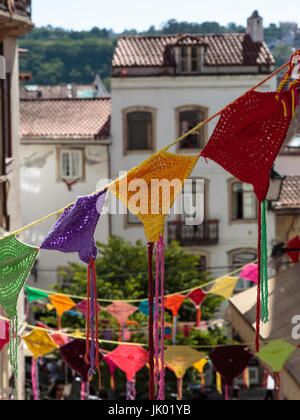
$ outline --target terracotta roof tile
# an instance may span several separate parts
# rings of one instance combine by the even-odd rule
[[[89,139],[109,136],[111,109],[111,98],[100,98],[98,99],[61,99],[21,100],[20,111],[20,134],[22,139],[31,138],[57,139],[59,138],[82,139]]]
[[[124,36],[120,38],[117,45],[113,56],[112,63],[113,68],[120,67],[170,67],[175,66],[175,60],[171,50],[173,46],[182,44],[187,45],[197,45],[201,44],[206,46],[205,63],[206,66],[240,66],[267,65],[274,64],[274,58],[264,42],[253,42],[248,34],[228,34],[186,35],[172,35]]]
[[[273,207],[278,210],[285,209],[300,209],[300,176],[287,176],[283,182],[280,198],[278,202],[274,203]]]

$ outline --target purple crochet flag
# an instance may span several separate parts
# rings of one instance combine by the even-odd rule
[[[44,240],[40,248],[42,249],[55,250],[66,252],[77,252],[81,260],[89,265],[91,258],[96,258],[97,254],[97,248],[94,239],[94,232],[99,219],[106,196],[106,190],[91,196],[78,197],[76,203],[65,210],[57,222]]]

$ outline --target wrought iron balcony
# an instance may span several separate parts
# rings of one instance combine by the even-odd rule
[[[185,225],[184,221],[172,221],[168,223],[168,239],[170,243],[174,239],[179,242],[181,246],[213,245],[217,244],[219,240],[219,220],[208,220],[199,225],[192,226],[188,225]]]
[[[31,0],[0,0],[0,13],[2,9],[3,10],[7,12],[10,12],[12,15],[15,14],[30,18],[31,20]]]

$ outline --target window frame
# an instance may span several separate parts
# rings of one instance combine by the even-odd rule
[[[57,266],[56,270],[57,278],[57,285],[61,286],[62,287],[71,287],[73,284],[73,282],[69,282],[65,281],[62,274],[60,274],[60,271],[65,271],[67,274],[72,275],[71,270],[69,266]]]
[[[178,64],[179,74],[185,75],[189,75],[200,74],[201,72],[201,47],[197,45],[183,45],[179,47],[178,61],[179,60]],[[192,52],[193,48],[196,48],[197,52],[197,59],[193,58]],[[193,64],[196,60],[197,64],[197,70],[192,71]],[[183,49],[187,48],[187,53],[186,57],[184,57],[183,53]],[[186,71],[184,71],[182,65],[182,64],[184,60],[186,64]]]
[[[241,268],[242,267],[246,264],[250,263],[255,260],[256,257],[257,259],[257,249],[253,248],[239,248],[229,251],[228,254],[229,265],[233,271],[235,268],[234,263],[233,261],[235,256],[240,254],[247,253],[252,253],[256,256],[255,257],[254,259],[248,262],[244,263],[241,264]],[[251,282],[247,280],[243,279],[244,281],[244,285],[245,285],[249,286],[244,288],[240,287],[237,287],[239,282],[238,280],[235,290],[236,294],[237,293],[247,290],[255,285]]]
[[[60,182],[76,180],[79,182],[81,182],[85,180],[85,158],[84,149],[82,148],[63,147],[59,147],[58,149],[57,147],[57,181]],[[62,157],[63,153],[68,153],[70,154],[74,152],[76,152],[79,154],[80,158],[79,166],[80,172],[80,176],[76,177],[77,176],[63,176],[63,164]]]
[[[130,212],[129,208],[125,216],[125,230],[126,228],[137,227],[143,227],[143,223],[142,222],[137,216]],[[130,216],[135,216],[136,221],[130,221]]]
[[[177,138],[181,137],[181,130],[180,123],[181,121],[180,116],[181,112],[192,111],[202,112],[203,114],[204,122],[208,117],[209,109],[201,105],[190,104],[192,105],[185,105],[175,108],[175,114],[176,134]],[[208,124],[205,124],[201,129],[203,133],[203,147],[191,148],[184,148],[180,147],[181,142],[178,143],[176,148],[177,153],[187,153],[187,152],[191,153],[195,152],[196,153],[203,150],[208,141]]]
[[[135,106],[133,107],[129,107],[122,110],[123,134],[123,155],[138,154],[152,154],[156,149],[156,109],[151,107],[145,106]],[[127,115],[135,112],[146,112],[151,114],[151,133],[150,144],[148,149],[128,149],[128,145],[129,141],[128,136],[128,124]]]
[[[235,178],[233,178],[228,180],[228,213],[229,225],[236,224],[257,224],[258,216],[258,204],[256,199],[256,217],[254,218],[248,218],[234,219],[233,216],[234,209],[233,202],[233,188],[234,184],[240,183],[244,184],[242,182]],[[255,194],[253,190],[253,192],[255,198]]]

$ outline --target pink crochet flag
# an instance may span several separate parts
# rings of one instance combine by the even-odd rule
[[[0,351],[2,350],[6,343],[7,344],[9,341],[9,323],[6,321],[2,321],[1,319],[0,323],[1,322],[4,328],[4,330],[2,336],[0,338]]]
[[[137,372],[145,366],[149,359],[149,355],[147,351],[140,346],[128,345],[120,345],[117,349],[107,355],[107,357],[117,365],[121,370],[125,372],[128,381],[133,381],[135,378]]]
[[[120,325],[124,325],[128,319],[130,315],[132,315],[138,308],[128,304],[125,302],[115,302],[105,309],[111,315],[116,318]]]
[[[0,340],[1,340],[6,338],[6,321],[0,319]]]
[[[240,275],[240,277],[246,280],[248,280],[254,283],[257,283],[258,275],[258,265],[256,264],[251,264],[243,269]]]

